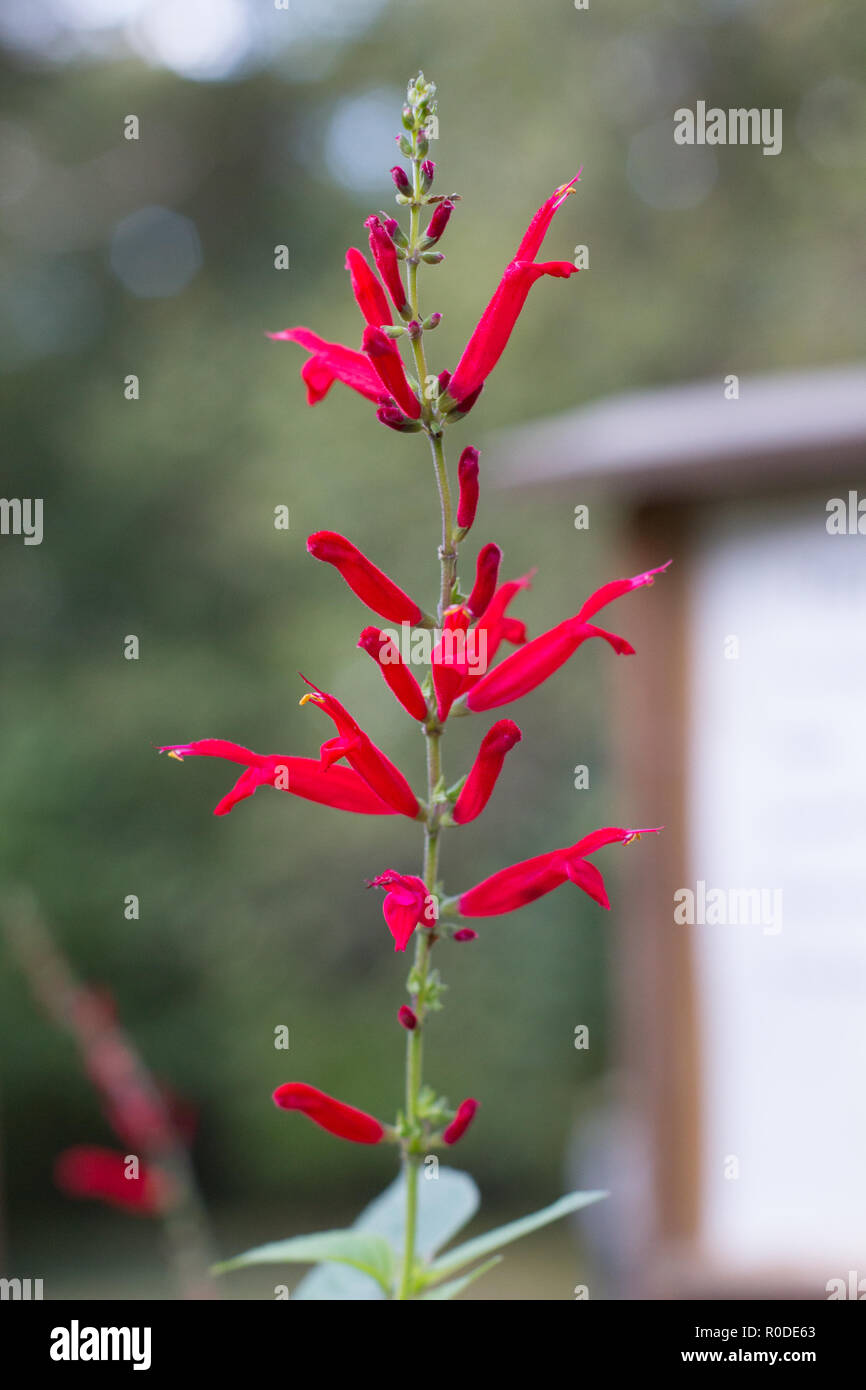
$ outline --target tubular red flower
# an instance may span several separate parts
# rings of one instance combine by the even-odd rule
[[[395,307],[402,316],[407,317],[412,315],[400,273],[399,263],[393,241],[376,215],[367,218],[364,225],[368,229],[370,246],[377,268]]]
[[[234,786],[214,808],[214,815],[227,815],[237,803],[253,795],[259,786],[268,785],[308,800],[350,812],[372,815],[390,815],[395,813],[395,807],[375,794],[365,780],[351,769],[337,766],[324,771],[320,760],[282,755],[261,755],[223,739],[204,739],[185,744],[164,746],[158,749],[179,761],[188,756],[209,756],[245,764],[246,769]]]
[[[398,1022],[408,1031],[414,1031],[417,1026],[418,1020],[416,1015],[410,1007],[404,1004],[399,1007],[398,1014]]]
[[[298,1082],[281,1084],[273,1093],[273,1100],[280,1109],[299,1111],[332,1135],[360,1144],[375,1144],[381,1141],[385,1134],[385,1128],[376,1118],[356,1108],[339,1101],[310,1085]]]
[[[68,1149],[59,1155],[54,1166],[55,1184],[69,1196],[102,1200],[112,1206],[134,1214],[148,1216],[159,1215],[171,1205],[174,1187],[168,1175],[156,1168],[138,1164],[138,1176],[126,1176],[130,1169],[126,1155],[103,1147],[82,1145]]]
[[[380,378],[365,355],[341,344],[328,342],[303,326],[266,334],[271,340],[296,342],[311,354],[300,371],[307,388],[308,405],[314,405],[323,399],[336,381],[340,381],[367,399],[377,403],[384,400],[386,394]]]
[[[471,528],[475,518],[479,497],[479,451],[472,446],[468,446],[462,451],[458,464],[458,472],[459,494],[456,520],[458,527],[467,530]]]
[[[335,697],[320,690],[304,677],[305,682],[313,688],[302,698],[300,704],[312,703],[323,709],[333,720],[338,730],[338,736],[323,743],[320,750],[322,767],[329,770],[336,761],[345,757],[350,765],[377,795],[396,811],[412,819],[417,819],[420,808],[417,798],[403,775],[387,757],[370,739],[340,702]]]
[[[445,1129],[442,1136],[443,1142],[448,1145],[452,1145],[460,1139],[469,1127],[479,1107],[479,1102],[472,1098],[467,1098],[460,1104],[453,1119]]]
[[[582,167],[571,180],[555,190],[533,217],[515,255],[514,260],[534,260],[537,255],[549,227],[557,210],[573,192],[582,172]]]
[[[379,329],[368,324],[363,333],[363,349],[387,394],[392,397],[406,416],[411,419],[418,419],[421,413],[421,406],[407,379],[402,358],[395,342]]]
[[[579,172],[573,180],[557,189],[534,215],[513,259],[506,268],[500,283],[469,340],[451,379],[448,392],[453,401],[466,407],[468,399],[483,383],[498,361],[505,347],[533,284],[544,275],[567,279],[578,271],[571,262],[560,261],[536,263],[535,259],[545,234],[556,211],[570,194],[580,176]]]
[[[486,543],[477,556],[475,584],[467,601],[467,607],[476,618],[481,617],[486,611],[496,590],[497,580],[502,557],[502,552],[499,546],[494,543]]]
[[[491,795],[502,768],[506,755],[523,737],[519,728],[511,719],[503,719],[496,722],[483,738],[473,766],[453,808],[452,817],[457,824],[466,824],[476,818],[484,809]]]
[[[363,554],[360,550],[344,537],[331,531],[321,531],[310,535],[307,540],[307,551],[315,557],[334,566],[355,594],[372,610],[392,622],[417,624],[423,616],[421,608]]]
[[[404,951],[411,936],[417,926],[434,927],[436,920],[434,899],[422,879],[415,875],[402,875],[392,870],[388,870],[371,880],[368,886],[384,888],[386,892],[383,904],[383,912],[386,922],[395,942],[395,951]]]
[[[357,645],[368,653],[378,665],[386,682],[398,700],[412,717],[422,723],[427,717],[427,705],[419,684],[404,662],[397,647],[391,638],[375,627],[367,627],[362,631]]]
[[[672,562],[670,560],[662,565],[633,577],[612,581],[595,591],[585,602],[576,616],[583,621],[586,621],[602,608],[622,595],[635,589],[652,584],[656,575],[666,572]]]
[[[507,618],[506,613],[510,604],[522,590],[530,588],[535,571],[533,570],[517,579],[507,581],[498,587],[476,625],[476,629],[479,633],[483,630],[486,634],[486,647],[488,666],[495,656],[502,640],[516,640],[507,635],[515,621]],[[525,627],[521,624],[517,625],[523,629],[523,640],[525,640]]]
[[[586,640],[595,637],[602,637],[620,654],[633,654],[633,649],[628,642],[614,634],[572,618],[523,646],[478,680],[466,697],[466,704],[474,713],[492,709],[522,697],[533,690],[563,665]]]
[[[469,628],[472,616],[467,606],[455,605],[444,612],[442,637],[431,655],[431,665],[434,688],[437,700],[437,713],[440,721],[446,720],[452,705],[462,688],[467,665],[467,643],[466,634]]]
[[[636,588],[652,584],[656,575],[668,569],[669,563],[630,578],[614,581],[597,590],[584,604],[577,614],[522,647],[477,681],[469,691],[466,699],[467,707],[476,712],[491,709],[527,694],[550,676],[588,639],[599,636],[609,643],[618,654],[633,654],[634,650],[626,640],[585,621],[609,602]],[[488,639],[488,662],[491,658],[491,644]],[[478,626],[487,621],[486,613]]]
[[[476,917],[500,915],[517,909],[556,889],[568,880],[572,881],[603,907],[610,907],[601,874],[595,866],[587,861],[585,856],[610,843],[627,843],[643,834],[658,833],[661,827],[638,829],[606,827],[593,832],[572,846],[552,851],[505,868],[464,893],[458,899],[458,910],[463,916]]]
[[[376,327],[391,324],[392,320],[386,297],[381,285],[361,252],[356,248],[351,248],[347,251],[345,265],[350,274],[352,290],[360,310],[367,324]]]

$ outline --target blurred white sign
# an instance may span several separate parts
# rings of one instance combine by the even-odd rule
[[[702,1144],[702,1242],[708,1257],[745,1272],[781,1266],[815,1280],[818,1297],[827,1279],[866,1272],[866,535],[829,535],[825,525],[827,495],[804,503],[706,508],[696,534],[695,579],[689,613],[690,695],[688,830],[696,907],[703,892],[704,915],[677,929],[693,934],[701,1050]],[[740,906],[735,924],[728,910],[733,900]]]

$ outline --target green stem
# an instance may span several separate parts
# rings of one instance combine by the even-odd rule
[[[423,1157],[423,1136],[417,1115],[422,1081],[423,1039],[430,955],[435,933],[427,928],[416,931],[414,974],[418,989],[413,1001],[417,1024],[407,1035],[405,1112],[407,1137],[404,1148],[406,1195],[404,1248],[398,1300],[412,1299],[417,1227],[419,1170]],[[456,579],[457,549],[453,531],[452,504],[441,430],[435,400],[431,404],[426,398],[427,366],[421,331],[412,337],[412,346],[422,399],[422,419],[430,441],[441,508],[442,540],[439,552],[441,575],[439,614],[441,624]],[[430,716],[425,727],[427,758],[427,794],[428,812],[424,834],[423,880],[429,894],[434,894],[438,877],[440,816],[435,793],[442,779],[441,740],[442,728],[431,696]],[[413,201],[410,211],[410,228],[407,270],[407,292],[414,320],[420,324],[417,282],[421,183],[420,158],[413,158]]]

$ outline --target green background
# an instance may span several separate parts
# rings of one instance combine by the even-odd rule
[[[50,57],[9,44],[2,59],[3,135],[36,151],[36,170],[20,197],[5,184],[2,227],[4,495],[45,498],[44,544],[2,538],[2,872],[7,885],[28,884],[80,975],[108,987],[148,1064],[199,1108],[195,1163],[226,1254],[255,1240],[345,1221],[391,1178],[391,1153],[346,1147],[269,1102],[275,1084],[300,1078],[389,1119],[401,1101],[403,1037],[395,1021],[409,961],[394,954],[369,877],[386,868],[417,871],[420,835],[409,822],[362,820],[265,790],[223,820],[210,813],[236,774],[226,763],[158,759],[154,745],[219,735],[262,751],[313,755],[332,727],[314,708],[298,709],[302,672],[338,696],[419,787],[423,779],[423,742],[355,641],[369,617],[333,572],[306,555],[305,536],[323,527],[347,534],[427,607],[435,601],[438,511],[425,440],[382,429],[368,404],[339,387],[314,411],[304,405],[300,350],[263,334],[297,323],[357,347],[361,325],[342,264],[347,245],[365,246],[364,217],[393,203],[387,170],[397,151],[382,137],[380,182],[360,187],[374,133],[362,113],[391,99],[396,133],[404,81],[421,66],[440,88],[437,190],[464,194],[442,244],[447,262],[422,273],[423,308],[445,316],[428,345],[435,368],[451,367],[537,205],[583,164],[583,179],[554,222],[543,254],[565,260],[586,243],[591,268],[568,282],[542,281],[474,414],[448,437],[452,459],[467,442],[482,447],[482,504],[461,574],[469,581],[477,545],[496,538],[509,576],[540,566],[533,589],[513,607],[535,634],[565,617],[615,571],[616,498],[594,508],[589,532],[573,529],[574,498],[497,490],[492,430],[638,386],[848,360],[862,348],[862,320],[852,290],[862,255],[856,138],[863,8],[852,3],[596,3],[417,3],[381,5],[346,38],[336,3],[331,37],[269,43],[281,16],[269,16],[261,53],[224,81],[194,81],[115,46]],[[610,918],[571,888],[483,928],[480,942],[440,950],[448,1004],[429,1031],[427,1078],[454,1102],[474,1094],[484,1107],[458,1153],[496,1215],[513,1216],[564,1191],[564,1152],[615,1055],[605,962],[616,923],[616,850],[599,857],[615,906]],[[61,1198],[50,1181],[55,1154],[74,1142],[113,1142],[71,1043],[40,1017],[16,967],[3,956],[1,1081],[8,1270],[44,1274],[51,1290],[117,1296],[167,1292],[151,1227]],[[524,731],[484,818],[443,843],[443,869],[450,892],[604,823],[652,823],[653,807],[627,805],[608,771],[618,732],[606,715],[610,650],[595,643],[514,713]],[[652,163],[676,107],[698,101],[784,109],[784,148],[776,159],[748,147],[716,150],[713,186],[691,206],[671,206],[670,162]],[[137,298],[113,272],[109,250],[117,221],[154,204],[191,218],[201,244],[201,270],[167,298]],[[511,1256],[506,1296],[570,1297],[574,1261],[562,1235]],[[462,721],[445,743],[447,772],[460,775],[488,720]],[[640,681],[641,594],[622,602],[609,624],[635,642],[634,679]],[[233,1290],[268,1293],[270,1273],[241,1276]],[[337,165],[355,118],[358,168]],[[574,791],[573,767],[590,765],[591,790]],[[278,1023],[292,1030],[289,1055],[272,1047]],[[590,1052],[572,1047],[576,1024],[590,1025]],[[140,141],[122,139],[126,114],[140,116]],[[123,659],[125,635],[140,637],[140,660]],[[141,919],[124,920],[123,900],[139,894]],[[140,377],[140,400],[123,399],[126,374]],[[289,246],[291,269],[274,270],[275,245]],[[273,528],[277,505],[290,507],[289,532]]]

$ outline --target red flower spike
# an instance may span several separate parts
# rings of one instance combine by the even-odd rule
[[[479,498],[479,451],[472,446],[468,446],[462,451],[458,464],[458,472],[459,494],[456,521],[459,528],[468,531],[474,522]]]
[[[363,349],[387,394],[393,398],[405,415],[411,419],[417,419],[421,413],[421,406],[407,379],[402,357],[394,341],[379,329],[368,324],[363,335]]]
[[[503,719],[496,722],[484,737],[472,768],[453,808],[452,817],[457,824],[466,824],[476,818],[484,809],[491,795],[502,768],[506,755],[523,738],[519,728],[511,719]]]
[[[310,535],[307,540],[307,551],[316,558],[334,566],[354,593],[372,610],[390,621],[400,624],[404,622],[414,625],[424,617],[421,608],[345,537],[331,531],[322,531]]]
[[[330,343],[303,326],[266,334],[271,340],[296,342],[312,355],[300,370],[307,389],[308,405],[314,405],[323,399],[336,381],[340,381],[367,399],[377,403],[383,400],[385,393],[381,380],[364,354],[337,343]]]
[[[375,1117],[331,1097],[314,1087],[304,1083],[284,1083],[273,1092],[274,1103],[281,1109],[299,1111],[328,1132],[338,1137],[360,1144],[375,1144],[380,1142],[385,1134],[385,1128]]]
[[[535,214],[512,261],[507,266],[499,285],[469,340],[454,372],[449,388],[449,396],[466,412],[470,396],[479,389],[495,366],[506,345],[532,286],[540,278],[546,275],[566,279],[578,271],[571,262],[560,261],[536,263],[535,259],[545,234],[556,211],[574,189],[574,185],[580,177],[579,173],[571,182],[557,189]]]
[[[338,767],[323,771],[320,760],[282,755],[261,755],[223,739],[204,739],[185,744],[164,746],[158,750],[180,761],[189,756],[215,757],[246,765],[246,770],[232,789],[215,807],[214,814],[220,816],[228,814],[238,802],[253,795],[259,786],[269,785],[310,801],[355,813],[373,815],[395,815],[395,808],[376,795],[365,780],[350,768]]]
[[[494,543],[488,543],[481,550],[477,558],[475,583],[467,602],[467,607],[476,618],[481,617],[486,611],[495,593],[502,554],[500,547]]]
[[[454,1118],[443,1132],[442,1139],[445,1144],[452,1145],[460,1139],[469,1127],[479,1107],[479,1101],[468,1097],[459,1106]]]
[[[345,265],[350,274],[352,291],[366,324],[376,327],[392,324],[392,319],[385,294],[380,283],[361,252],[355,248],[351,248],[347,251]]]
[[[413,1031],[416,1029],[418,1022],[417,1016],[410,1007],[404,1004],[400,1006],[398,1013],[398,1022],[408,1031]]]
[[[454,942],[465,942],[477,939],[479,934],[475,930],[468,928],[462,928],[452,934]]]
[[[417,819],[420,808],[417,798],[402,773],[370,739],[340,702],[333,696],[321,691],[304,677],[307,684],[312,686],[312,690],[301,698],[300,705],[312,703],[323,709],[336,724],[338,736],[323,743],[320,750],[322,767],[330,773],[333,764],[344,757],[378,797],[398,812],[412,819]]]
[[[358,647],[366,651],[378,665],[386,682],[397,699],[412,717],[420,722],[425,721],[428,713],[426,701],[417,681],[403,660],[399,650],[392,639],[378,629],[372,626],[364,629],[357,643]]]
[[[461,895],[457,905],[461,916],[476,917],[499,915],[515,910],[532,902],[568,881],[574,882],[605,909],[610,906],[601,875],[595,866],[587,861],[586,856],[611,843],[627,843],[643,834],[658,833],[661,826],[641,830],[607,827],[595,831],[570,847],[555,850],[505,868]]]
[[[395,951],[404,951],[416,927],[420,925],[432,928],[436,924],[435,907],[432,896],[421,878],[414,875],[401,875],[392,870],[388,870],[371,880],[368,886],[384,888],[387,892],[383,904],[383,912],[386,922],[395,942]]]
[[[376,215],[367,218],[364,225],[368,229],[370,246],[379,274],[398,312],[405,317],[411,314],[400,272],[399,264],[394,244],[387,230]]]
[[[57,1186],[69,1196],[101,1200],[111,1206],[142,1216],[160,1215],[171,1205],[174,1187],[168,1175],[158,1169],[139,1164],[137,1177],[126,1176],[130,1169],[126,1155],[103,1147],[82,1145],[68,1149],[58,1156],[54,1166],[54,1179]]]

